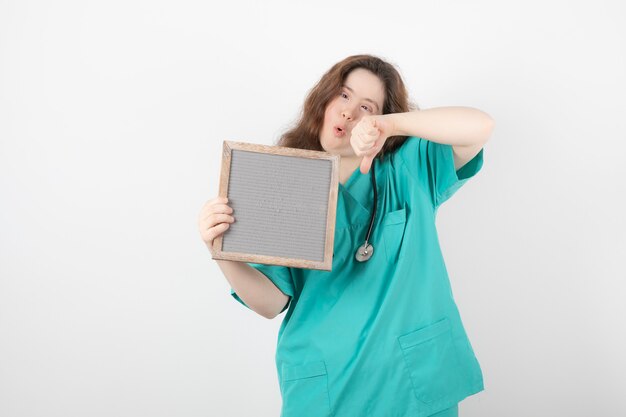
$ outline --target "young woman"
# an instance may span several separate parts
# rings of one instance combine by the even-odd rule
[[[234,299],[266,318],[273,318],[288,308],[278,335],[276,362],[283,404],[281,417],[332,416],[457,417],[459,401],[483,390],[482,372],[466,334],[453,296],[437,236],[435,219],[438,207],[480,170],[483,162],[483,148],[495,124],[487,113],[468,107],[446,107],[411,111],[403,80],[392,65],[374,56],[358,54],[335,64],[309,93],[297,125],[283,135],[277,145],[324,151],[340,155],[340,167],[332,272],[228,261],[216,261],[231,286]],[[235,219],[226,199],[216,198],[206,203],[199,216],[199,232],[210,250],[214,239],[224,233]]]

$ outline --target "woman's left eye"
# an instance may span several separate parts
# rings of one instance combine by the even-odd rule
[[[369,112],[373,111],[371,109],[371,108],[365,105],[362,105],[362,108]]]

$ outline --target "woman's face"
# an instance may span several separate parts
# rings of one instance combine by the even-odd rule
[[[364,115],[381,115],[385,96],[385,90],[382,81],[370,71],[362,68],[357,68],[348,74],[339,95],[330,101],[326,107],[322,129],[320,133],[320,143],[325,151],[331,153],[349,157],[355,155],[350,143],[350,138],[352,129]]]

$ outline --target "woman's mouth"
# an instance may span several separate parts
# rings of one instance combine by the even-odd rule
[[[338,127],[333,127],[333,131],[335,136],[340,138],[344,136],[346,131]]]

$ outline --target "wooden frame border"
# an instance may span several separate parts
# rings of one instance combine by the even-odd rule
[[[269,154],[314,159],[323,159],[331,161],[331,179],[329,193],[324,258],[322,262],[302,259],[240,253],[222,251],[222,234],[213,241],[212,258],[219,260],[229,260],[283,266],[331,271],[332,267],[338,187],[338,180],[339,156],[324,152],[292,148],[254,144],[242,142],[224,141],[223,145],[222,162],[219,187],[219,197],[227,197],[231,165],[232,150],[239,150]]]

